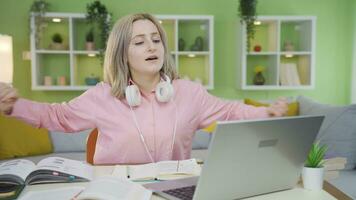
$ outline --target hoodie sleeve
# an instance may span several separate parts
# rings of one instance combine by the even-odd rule
[[[197,90],[194,96],[198,99],[199,104],[197,106],[199,107],[198,112],[198,129],[204,128],[208,126],[212,123],[216,121],[239,120],[247,119],[268,118],[269,116],[266,107],[257,107],[245,104],[238,101],[230,101],[221,99],[212,95],[208,93],[204,87],[200,85]]]
[[[52,131],[73,132],[84,130],[92,128],[95,128],[95,109],[97,105],[96,100],[96,94],[97,86],[88,90],[81,95],[68,102],[60,103],[41,103],[28,100],[24,99],[18,99],[15,104],[12,112],[10,116],[12,116],[24,121],[36,127],[41,128],[45,128]]]

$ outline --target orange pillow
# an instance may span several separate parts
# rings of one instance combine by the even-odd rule
[[[19,157],[50,153],[52,152],[52,144],[48,134],[48,130],[35,128],[15,118],[10,117],[6,117],[0,114],[0,159],[6,159]]]
[[[288,104],[288,110],[286,115],[289,116],[295,116],[299,115],[299,103],[297,102],[292,102]],[[249,99],[244,99],[244,103],[248,105],[258,106],[256,107],[264,106],[266,107],[270,105],[271,104],[265,103],[263,103],[255,100]]]

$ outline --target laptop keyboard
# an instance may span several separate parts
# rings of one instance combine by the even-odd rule
[[[194,193],[196,186],[194,185],[195,186],[191,186],[179,188],[168,190],[162,191],[162,192],[173,196],[180,199],[185,200],[192,200],[193,198]]]

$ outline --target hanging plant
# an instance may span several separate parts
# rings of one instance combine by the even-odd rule
[[[34,21],[35,25],[34,29],[30,30],[35,36],[35,42],[37,48],[43,31],[46,26],[46,21],[44,16],[45,14],[48,10],[50,6],[51,5],[44,0],[35,0],[31,6],[30,9],[30,20],[32,14],[35,15]]]
[[[239,0],[239,6],[238,11],[240,19],[241,24],[245,24],[246,26],[246,31],[247,51],[249,51],[250,47],[250,40],[254,38],[255,30],[254,22],[256,19],[256,10],[257,0]]]
[[[111,15],[108,11],[105,5],[104,5],[98,0],[94,1],[94,2],[87,4],[87,11],[86,18],[89,23],[94,24],[96,23],[100,31],[101,46],[99,48],[102,55],[102,53],[106,48],[106,43],[110,32],[111,26]]]

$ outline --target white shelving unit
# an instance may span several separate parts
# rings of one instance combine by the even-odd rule
[[[88,55],[97,56],[92,59],[98,60],[95,62],[100,62],[98,57],[99,51],[88,51],[84,50],[85,34],[84,30],[80,30],[82,35],[77,35],[79,31],[75,28],[81,24],[81,28],[85,26],[89,27],[90,26],[85,24],[85,14],[79,13],[46,13],[44,16],[46,22],[43,30],[40,36],[36,36],[36,31],[32,31],[37,28],[35,22],[36,13],[32,13],[31,18],[31,54],[32,76],[32,90],[85,90],[91,87],[84,84],[84,80],[78,81],[80,75],[76,73],[76,68],[81,67],[77,61],[79,56],[83,56],[87,57]],[[59,50],[56,50],[50,47],[51,43],[51,38],[54,33],[59,33],[63,38],[63,49]],[[44,79],[45,75],[51,77],[52,81],[52,85],[44,85]],[[65,85],[58,85],[56,81],[58,77],[65,77],[66,81]],[[82,47],[78,46],[78,39],[83,43]],[[60,22],[52,22],[54,18],[60,19]],[[36,43],[36,37],[41,37],[37,45]],[[101,76],[101,73],[96,75]],[[101,68],[99,65],[97,68]]]
[[[250,40],[250,48],[247,52],[246,30],[246,26],[242,25],[242,43],[241,70],[240,77],[241,83],[238,83],[240,88],[244,90],[288,90],[313,89],[315,85],[315,29],[316,17],[312,16],[259,16],[256,20],[262,23],[255,26],[256,33],[254,39]],[[266,69],[262,73],[266,81],[263,85],[255,85],[253,79],[255,75],[254,70],[256,66],[262,66]],[[255,48],[257,45],[261,49]]]
[[[38,45],[36,41],[35,31],[31,31],[31,53],[32,77],[32,90],[85,90],[91,87],[86,85],[84,79],[94,73],[95,76],[102,77],[102,69],[100,61],[98,57],[99,51],[86,51],[84,47],[85,45],[85,35],[91,26],[85,22],[85,13],[46,13],[44,16],[46,20],[46,26],[42,32]],[[181,77],[190,79],[194,81],[200,81],[208,89],[213,89],[214,85],[214,62],[213,31],[214,25],[213,20],[213,16],[181,15],[157,15],[156,17],[160,20],[167,33],[168,44],[179,73]],[[57,50],[51,49],[51,38],[54,33],[60,33],[63,37],[65,49]],[[57,85],[56,80],[59,76],[66,77],[66,85]],[[203,42],[201,48],[192,48],[193,44],[197,37]],[[31,14],[31,30],[36,30],[35,20],[36,14]],[[44,85],[46,75],[52,77],[52,85]],[[182,38],[186,44],[184,49],[179,49],[179,38]],[[62,22],[52,22],[52,18],[59,18]],[[99,38],[98,33],[95,38]]]
[[[193,81],[201,82],[208,89],[214,89],[214,37],[213,33],[214,27],[214,17],[210,15],[157,15],[156,17],[159,19],[167,34],[169,47],[179,73],[182,78],[188,78]],[[191,49],[198,37],[202,38],[203,44],[201,49]],[[184,48],[179,49],[179,42],[183,39],[185,42]]]

